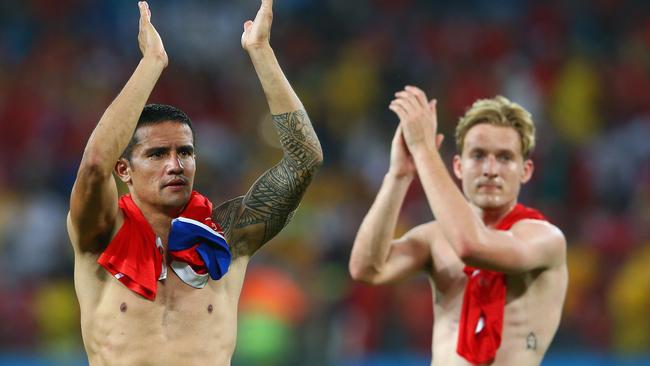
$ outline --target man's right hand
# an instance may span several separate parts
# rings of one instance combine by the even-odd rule
[[[406,145],[402,131],[401,123],[397,128],[392,141],[391,150],[391,156],[389,172],[395,176],[401,178],[413,178],[416,173],[416,167],[412,157]]]
[[[140,49],[144,58],[152,58],[161,61],[165,67],[168,63],[168,57],[165,50],[160,36],[154,27],[151,22],[151,13],[147,1],[140,1],[138,4],[140,12],[139,30],[138,39]]]

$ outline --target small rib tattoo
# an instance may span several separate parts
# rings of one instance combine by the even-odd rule
[[[532,350],[536,350],[537,348],[537,340],[536,335],[532,332],[530,332],[527,337],[526,340],[526,349]]]

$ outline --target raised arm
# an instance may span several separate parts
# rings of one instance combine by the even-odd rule
[[[435,101],[428,101],[423,91],[418,88],[406,86],[405,90],[396,93],[396,99],[391,103],[391,108],[399,117],[404,130],[405,140],[413,158],[429,204],[435,216],[442,234],[463,262],[470,265],[507,273],[519,273],[544,268],[548,268],[564,263],[566,242],[562,234],[555,226],[536,220],[524,220],[516,224],[508,231],[499,231],[488,228],[474,211],[452,179],[440,155],[435,143],[437,127]]]
[[[119,94],[104,113],[91,135],[86,146],[72,191],[70,201],[70,211],[68,217],[68,229],[75,245],[75,250],[88,251],[100,251],[107,242],[106,238],[114,228],[118,214],[117,199],[117,190],[112,171],[123,150],[127,145],[134,131],[138,119],[149,96],[168,60],[160,37],[150,21],[151,15],[147,2],[138,2],[140,15],[138,41],[143,56],[132,76]]]
[[[370,210],[364,218],[355,238],[349,264],[349,270],[353,279],[376,284],[389,282],[400,279],[425,268],[431,257],[428,242],[422,238],[423,227],[419,227],[410,231],[400,239],[393,239],[398,218],[403,201],[416,173],[414,163],[404,143],[401,127],[399,125],[392,141],[391,154],[391,162],[389,171],[385,176],[381,187]]]
[[[322,151],[317,137],[302,104],[283,73],[269,43],[272,15],[272,0],[263,0],[254,21],[249,20],[244,25],[244,31],[242,35],[242,47],[248,52],[264,91],[285,154],[280,162],[257,179],[245,196],[236,198],[223,204],[216,209],[214,215],[223,228],[230,243],[234,256],[247,256],[253,254],[256,250],[273,237],[287,224],[316,172],[322,163]]]

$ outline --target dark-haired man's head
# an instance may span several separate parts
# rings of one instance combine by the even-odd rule
[[[179,213],[188,201],[192,190],[196,166],[195,162],[194,145],[195,136],[190,120],[185,113],[174,107],[166,105],[151,104],[145,107],[143,111],[131,140],[115,167],[116,174],[128,187],[133,198],[141,209],[150,209],[161,210],[171,215],[175,215]]]

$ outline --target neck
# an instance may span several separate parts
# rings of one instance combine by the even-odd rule
[[[517,201],[516,200],[504,206],[493,208],[481,208],[477,206],[473,205],[472,206],[474,209],[482,219],[483,223],[488,227],[493,227],[497,225],[505,216],[507,216],[516,205]]]
[[[163,238],[166,238],[171,224],[171,221],[182,213],[184,207],[162,207],[154,206],[144,203],[137,197],[132,194],[132,199],[138,207],[157,235]]]

